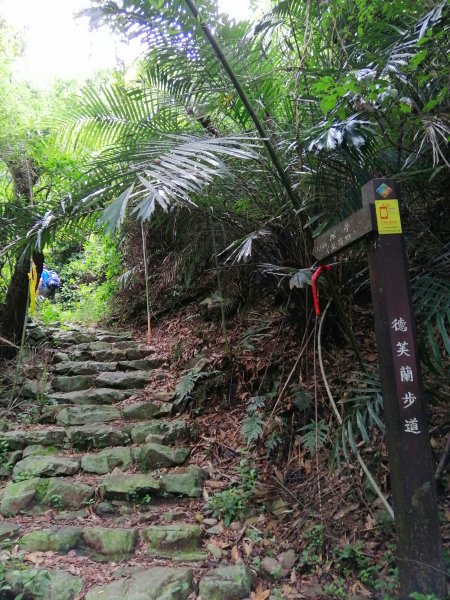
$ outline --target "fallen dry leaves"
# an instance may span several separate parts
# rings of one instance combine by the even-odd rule
[[[269,597],[271,592],[270,588],[266,589],[265,590],[263,585],[259,583],[255,591],[251,593],[251,600],[265,600]]]

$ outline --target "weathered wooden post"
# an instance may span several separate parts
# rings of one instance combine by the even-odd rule
[[[443,600],[446,596],[445,574],[432,460],[424,403],[407,261],[398,205],[398,195],[395,182],[389,179],[373,179],[362,188],[363,208],[315,240],[314,254],[319,260],[323,260],[367,235],[369,248],[369,266],[383,397],[392,492],[398,545],[397,558],[400,576],[400,599],[407,600],[412,592],[433,593]]]

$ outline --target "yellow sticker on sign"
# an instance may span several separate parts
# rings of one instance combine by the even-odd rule
[[[398,234],[402,233],[402,229],[399,209],[398,200],[396,199],[390,199],[388,200],[376,200],[375,205],[378,233],[381,234]]]

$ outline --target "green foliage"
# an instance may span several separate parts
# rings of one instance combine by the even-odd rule
[[[8,442],[4,440],[0,440],[0,464],[4,464],[6,462],[8,455],[9,451],[10,451]]]
[[[442,598],[440,598],[434,594],[424,594],[419,592],[415,592],[409,595],[409,597],[413,600],[442,600]]]
[[[444,356],[450,356],[450,282],[446,279],[434,276],[425,275],[420,277],[414,282],[413,291],[416,313],[420,320],[420,327],[426,346],[422,353],[424,361],[431,366],[436,365],[440,370],[444,370]],[[449,254],[446,262],[450,262]],[[431,356],[429,350],[431,348]]]
[[[324,545],[325,541],[324,533],[322,525],[318,524],[313,526],[310,530],[301,535],[304,546],[301,552],[299,560],[299,566],[306,571],[314,569],[317,566],[323,564]]]
[[[252,509],[251,505],[257,480],[257,472],[255,468],[251,466],[251,461],[249,457],[245,456],[236,468],[236,474],[238,479],[235,485],[231,488],[218,492],[211,497],[208,502],[208,506],[211,510],[213,515],[223,519],[226,527],[233,521],[242,519],[249,515]]]
[[[14,479],[16,480],[14,481],[24,481],[32,478],[36,476],[36,475],[31,472],[28,472],[24,471],[22,472],[17,474]]]
[[[56,510],[60,510],[63,508],[62,497],[63,496],[59,495],[55,494],[56,495],[52,495],[49,499],[49,502],[50,506]]]
[[[328,439],[329,427],[323,419],[316,423],[312,422],[300,428],[299,431],[301,435],[301,442],[311,456],[315,455],[317,451],[321,449],[326,443]]]
[[[382,418],[383,400],[381,393],[381,383],[378,375],[358,371],[352,374],[353,385],[348,387],[346,391],[348,398],[344,406],[343,424],[337,428],[333,436],[333,447],[332,460],[340,464],[341,454],[346,462],[350,463],[349,454],[349,449],[356,453],[356,441],[358,435],[368,446],[371,442],[372,429],[377,428],[384,433],[385,429]]]
[[[81,251],[72,252],[64,246],[56,247],[49,253],[48,262],[59,273],[61,281],[61,289],[57,295],[58,303],[52,303],[46,300],[39,305],[38,317],[46,324],[51,324],[58,320],[63,323],[76,322],[86,324],[95,323],[108,318],[111,308],[111,301],[117,288],[117,279],[120,269],[121,256],[113,240],[100,234],[91,234]]]
[[[264,427],[265,420],[263,416],[255,413],[256,414],[248,414],[244,419],[242,423],[241,430],[241,434],[245,441],[247,445],[250,445],[257,441],[261,435]]]
[[[332,553],[333,559],[337,564],[338,571],[347,577],[352,574],[367,568],[369,561],[368,556],[364,554],[364,543],[360,541],[353,544],[349,544],[343,547],[335,548]]]
[[[175,397],[174,404],[179,407],[186,406],[190,399],[192,399],[192,394],[197,383],[221,374],[221,371],[204,371],[202,367],[194,367],[188,370],[180,379],[175,388]]]
[[[0,566],[0,592],[5,592],[5,594],[0,596],[13,600],[24,600],[32,595],[33,598],[44,598],[46,584],[50,577],[48,571],[41,569],[25,569],[21,571],[11,569],[10,572],[13,577],[20,575],[20,580],[22,583],[24,591],[18,594],[13,595],[12,587],[6,580],[6,574],[8,570],[7,565],[3,563]]]

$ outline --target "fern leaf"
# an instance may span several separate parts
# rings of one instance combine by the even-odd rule
[[[246,416],[242,424],[241,429],[241,433],[247,445],[251,445],[253,443],[261,436],[263,429],[264,423],[264,419],[262,415],[258,414],[252,414]]]

